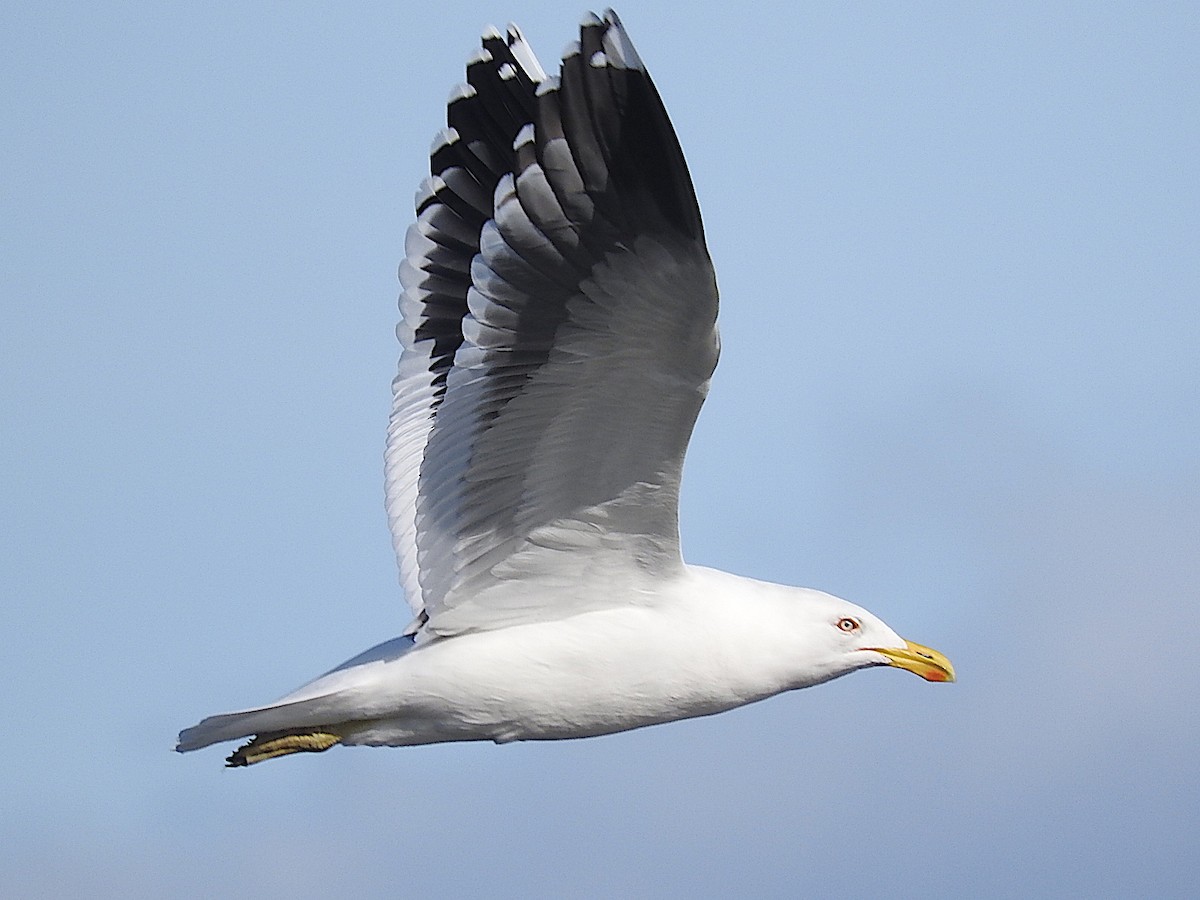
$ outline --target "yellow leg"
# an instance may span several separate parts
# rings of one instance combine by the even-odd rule
[[[330,733],[318,731],[306,732],[276,732],[257,736],[230,755],[226,762],[227,767],[237,767],[246,766],[277,757],[302,752],[323,752],[341,741],[341,737]]]

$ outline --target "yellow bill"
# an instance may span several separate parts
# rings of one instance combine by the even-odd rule
[[[909,671],[929,681],[938,682],[954,682],[956,678],[954,669],[948,658],[939,652],[930,648],[907,640],[904,648],[870,648],[887,658],[889,665]]]

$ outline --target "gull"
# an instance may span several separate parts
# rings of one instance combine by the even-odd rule
[[[684,563],[680,550],[678,503],[684,453],[718,359],[717,287],[689,171],[661,99],[617,15],[586,16],[556,75],[545,74],[518,28],[488,29],[448,103],[447,125],[431,145],[431,175],[421,183],[400,269],[400,356],[386,450],[386,506],[404,594],[415,616],[401,635],[364,652],[273,703],[207,718],[179,734],[179,752],[251,737],[226,760],[231,767],[342,745],[399,746],[470,740],[511,741],[583,738],[716,713],[873,666],[895,666],[936,682],[956,678],[945,655],[902,638],[871,612],[821,591],[769,583]]]

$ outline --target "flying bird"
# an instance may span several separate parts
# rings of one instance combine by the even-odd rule
[[[386,505],[404,593],[415,617],[400,636],[376,646],[269,705],[209,717],[178,735],[179,752],[251,737],[226,760],[232,767],[342,745],[400,746],[475,739],[499,742],[589,737],[719,712],[872,666],[891,665],[933,681],[954,681],[954,669],[943,654],[904,639],[868,610],[818,590],[772,584],[684,563],[679,547],[678,502],[684,453],[718,358],[717,289],[689,170],[661,99],[617,15],[586,16],[556,75],[545,74],[518,28],[488,29],[448,103],[447,122],[431,148],[431,174],[421,184],[400,270],[400,357],[386,449]]]

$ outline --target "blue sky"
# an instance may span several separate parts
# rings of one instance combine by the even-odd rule
[[[722,290],[723,357],[689,455],[681,514],[690,561],[835,592],[875,610],[903,634],[947,652],[961,675],[952,688],[876,670],[716,717],[583,742],[334,751],[229,773],[218,750],[174,755],[174,733],[206,714],[270,699],[405,625],[382,505],[382,447],[395,354],[395,271],[429,142],[484,23],[518,20],[548,67],[574,32],[581,8],[518,0],[497,4],[10,4],[1,15],[0,307],[1,711],[5,729],[0,871],[14,896],[577,896],[1183,896],[1193,889],[1200,820],[1196,635],[1200,627],[1200,190],[1197,50],[1200,18],[1193,3],[695,4],[652,2],[620,11],[666,102],[691,165]]]

